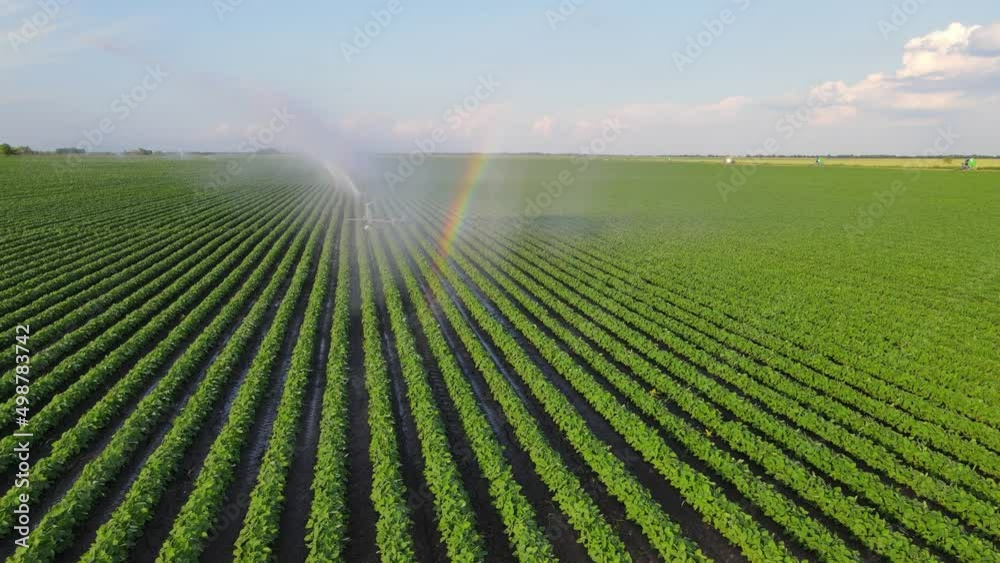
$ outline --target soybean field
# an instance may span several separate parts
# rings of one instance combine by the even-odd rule
[[[372,159],[349,181],[297,156],[215,157],[32,157],[0,159],[0,323],[8,352],[0,358],[1,556],[10,561],[525,561],[1000,561],[1000,176],[991,171],[692,162],[624,158],[436,156],[402,176],[394,154]]]

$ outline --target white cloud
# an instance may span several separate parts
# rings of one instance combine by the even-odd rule
[[[831,126],[839,124],[847,120],[855,118],[858,114],[858,110],[855,106],[841,105],[836,106],[822,107],[815,110],[810,124],[818,126]]]
[[[967,45],[973,32],[982,27],[978,25],[967,26],[956,22],[949,25],[946,29],[934,31],[924,36],[919,36],[908,41],[904,46],[904,51],[929,51],[946,52],[954,50],[963,45]]]
[[[571,140],[591,136],[604,115],[619,116],[631,129],[615,149],[624,152],[712,152],[716,153],[754,151],[770,136],[781,140],[780,153],[837,152],[884,152],[919,153],[926,145],[924,130],[947,125],[961,127],[965,138],[975,150],[997,149],[990,127],[1000,112],[989,98],[996,90],[997,77],[1000,73],[1000,24],[981,26],[956,23],[905,43],[897,68],[872,73],[857,81],[831,80],[817,84],[801,92],[758,101],[737,94],[715,102],[694,104],[665,101],[626,104],[608,109],[597,108],[574,117]],[[913,130],[900,137],[899,126]],[[555,137],[553,144],[568,140]]]
[[[905,114],[916,112],[946,112],[972,107],[978,104],[972,87],[1000,71],[1000,50],[994,54],[983,54],[1000,47],[1000,24],[985,26],[954,23],[946,28],[912,39],[905,44],[900,67],[891,73],[874,73],[855,83],[832,81],[817,86],[812,92],[828,92],[831,98],[817,114],[817,118],[830,113],[827,108],[834,106],[852,106],[856,113],[866,110]],[[848,109],[839,109],[837,113],[848,116]]]
[[[967,105],[965,93],[958,89],[936,90],[923,90],[915,88],[916,84],[913,80],[903,80],[882,74],[873,74],[854,84],[848,84],[842,81],[828,82],[817,87],[811,92],[827,92],[829,96],[828,100],[822,102],[818,112],[838,106],[849,106],[858,109],[868,109],[882,111],[944,111],[958,109]]]
[[[974,73],[990,73],[1000,70],[1000,56],[979,53],[982,46],[990,47],[998,34],[994,26],[985,29],[978,25],[968,26],[958,23],[952,23],[948,28],[920,37],[914,38],[905,45],[903,57],[903,67],[895,73],[898,78],[923,78],[935,80],[941,80]]]
[[[532,125],[532,133],[539,135],[545,138],[551,138],[553,133],[553,127],[555,123],[555,119],[551,116],[545,115],[535,121]]]
[[[969,45],[972,52],[984,55],[996,55],[1000,54],[1000,23],[994,23],[994,24],[976,29],[970,36]]]
[[[724,99],[717,103],[700,106],[696,106],[695,111],[699,113],[705,113],[726,114],[738,111],[750,105],[752,101],[750,98],[742,96],[733,96]]]
[[[395,136],[405,138],[415,138],[429,134],[434,128],[434,124],[432,120],[421,120],[404,120],[396,122],[392,128],[392,132]]]

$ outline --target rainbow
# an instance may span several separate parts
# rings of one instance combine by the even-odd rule
[[[470,157],[458,185],[454,198],[447,210],[441,238],[437,243],[441,253],[440,258],[442,262],[450,255],[451,248],[459,230],[467,215],[469,203],[477,188],[481,185],[480,180],[487,163],[488,158],[486,154],[480,153]]]

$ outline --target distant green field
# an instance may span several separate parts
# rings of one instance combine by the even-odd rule
[[[825,166],[846,166],[908,168],[960,169],[965,159],[960,158],[840,158],[824,158]],[[769,157],[763,158],[737,157],[737,163],[752,161],[756,163],[765,164],[808,166],[815,166],[815,158]],[[691,162],[722,163],[723,158],[680,157],[670,157],[672,162]],[[1000,158],[977,159],[979,170],[1000,169]]]
[[[933,381],[946,381],[973,394],[985,384],[994,398],[1000,398],[1000,359],[990,343],[1000,341],[1000,186],[992,173],[844,166],[816,167],[760,166],[737,191],[721,196],[719,185],[735,185],[741,168],[712,163],[674,163],[646,160],[593,159],[581,173],[582,161],[554,158],[499,158],[486,161],[466,205],[468,217],[513,217],[528,229],[560,228],[560,232],[580,231],[583,240],[615,256],[615,262],[699,287],[709,295],[751,308],[755,321],[783,327],[781,332],[824,344],[824,349],[857,354],[887,372],[914,373]],[[454,191],[471,165],[467,159],[448,158],[431,161],[397,190],[406,194],[407,185],[444,205],[458,197]],[[573,182],[557,187],[560,173]],[[865,336],[877,327],[873,339]]]

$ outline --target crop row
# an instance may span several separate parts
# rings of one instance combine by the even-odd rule
[[[929,499],[950,507],[959,515],[968,514],[975,526],[995,526],[993,510],[951,483],[964,485],[985,498],[1000,500],[1000,490],[992,479],[982,476],[969,465],[956,461],[862,415],[833,398],[841,398],[840,389],[827,389],[820,376],[797,370],[793,363],[781,374],[767,367],[765,362],[779,362],[770,350],[760,348],[729,350],[708,337],[712,326],[697,317],[688,315],[679,323],[647,308],[634,306],[641,298],[629,288],[616,284],[614,289],[605,285],[601,294],[592,298],[600,300],[617,299],[628,309],[681,335],[734,367],[754,376],[760,381],[829,418],[823,421],[810,412],[795,420],[810,423],[806,427],[868,464]],[[599,289],[600,274],[588,271],[579,273],[571,283]],[[906,466],[903,460],[945,477],[946,482]],[[796,380],[810,385],[800,385],[790,379],[789,374]],[[724,333],[720,339],[728,343]],[[850,429],[840,427],[833,423],[844,425]],[[871,440],[885,444],[888,449]],[[621,300],[627,294],[630,299]]]
[[[840,351],[840,360],[858,368],[862,360],[878,370],[871,373],[918,375],[926,385],[947,393],[958,391],[973,401],[980,413],[995,418],[996,389],[984,390],[982,373],[994,373],[1000,366],[991,345],[1000,334],[984,315],[990,311],[987,287],[997,269],[986,248],[973,249],[968,245],[950,244],[938,260],[930,259],[943,249],[940,237],[908,236],[904,245],[892,248],[855,240],[842,247],[843,237],[796,254],[795,260],[780,260],[777,253],[760,253],[761,246],[740,238],[741,251],[722,250],[727,267],[719,271],[685,244],[672,244],[677,266],[662,267],[673,261],[669,254],[658,255],[653,247],[648,254],[667,259],[658,265],[647,259],[631,269],[629,252],[620,250],[656,242],[648,233],[627,228],[611,228],[600,236],[625,255],[619,262],[634,272],[649,269],[674,278],[693,289],[732,296],[744,314],[752,310],[751,321],[787,331],[794,340],[799,332],[825,343],[828,348]],[[951,231],[946,224],[924,233]],[[828,268],[844,259],[845,268]],[[795,243],[785,250],[806,250]],[[758,227],[763,225],[746,222],[741,226]]]
[[[511,466],[505,459],[503,450],[478,404],[469,382],[461,371],[451,350],[416,281],[395,243],[390,239],[386,244],[400,273],[421,328],[425,336],[434,359],[439,367],[447,389],[458,413],[463,428],[483,475],[488,481],[491,498],[506,528],[508,537],[516,555],[520,561],[553,561],[554,557],[551,546],[538,524],[534,510],[514,479]]]
[[[669,482],[682,493],[686,502],[692,505],[750,559],[759,561],[787,559],[788,553],[742,509],[727,499],[722,491],[716,487],[704,476],[679,459],[676,455],[641,418],[621,406],[612,395],[577,365],[573,358],[551,340],[504,296],[498,288],[487,280],[458,254],[453,254],[452,258],[465,274],[504,315],[536,348],[542,355],[611,425],[634,448]]]
[[[400,293],[391,273],[382,247],[370,235],[370,245],[381,282],[381,291],[388,314],[389,325],[395,340],[399,363],[424,460],[424,475],[433,498],[442,540],[451,561],[470,562],[481,560],[485,554],[482,539],[477,531],[475,514],[454,459],[437,406],[423,366],[423,359],[417,351],[416,342],[408,326]]]
[[[267,314],[303,250],[308,229],[302,228],[296,237],[294,228],[286,232],[233,300],[234,308],[207,328],[201,342],[194,343],[198,354],[182,358],[178,363],[177,379],[170,381],[162,400],[167,401],[186,380],[197,373],[205,359],[202,355],[224,345],[199,382],[197,390],[187,401],[158,447],[148,459],[122,503],[100,529],[91,552],[106,554],[111,561],[125,559],[128,550],[142,532],[143,526],[153,515],[152,510],[175,474],[184,451],[198,430],[198,425],[207,415],[213,401],[238,370],[240,360],[247,354],[255,335],[259,332]],[[224,329],[238,319],[239,312],[250,304],[257,290],[266,281],[266,285],[246,315],[228,340],[224,340]],[[290,247],[284,243],[295,237]],[[275,262],[278,267],[271,276]],[[315,211],[310,220],[316,217]]]
[[[319,428],[319,440],[311,487],[313,498],[307,523],[308,562],[315,563],[323,561],[344,561],[343,552],[347,539],[347,515],[348,373],[347,359],[350,347],[358,344],[349,342],[351,279],[349,255],[353,248],[352,231],[345,222],[341,224],[337,256],[337,272],[331,325],[330,342],[326,363],[326,377]],[[355,206],[345,203],[345,213],[356,212]]]
[[[292,327],[295,311],[308,282],[318,254],[317,249],[324,245],[323,234],[329,214],[328,209],[315,224],[302,256],[296,267],[289,287],[227,413],[227,420],[212,445],[199,471],[191,492],[175,521],[158,557],[162,561],[197,561],[205,544],[204,540],[214,522],[223,503],[225,494],[236,475],[236,468],[270,378],[275,377],[283,343]],[[177,440],[176,443],[189,441],[211,410],[211,405],[222,392],[224,381],[210,383],[206,380],[199,387],[196,398],[205,397],[204,401],[188,404],[192,407],[181,414],[173,427],[179,434],[188,433],[188,440]],[[177,447],[172,455],[166,456],[175,462],[183,456],[184,448]]]
[[[926,411],[934,405],[959,412],[994,429],[1000,427],[1000,417],[982,390],[956,392],[938,378],[930,380],[926,377],[904,370],[886,368],[883,361],[866,351],[862,343],[851,349],[842,349],[829,338],[812,334],[806,326],[803,330],[793,330],[781,323],[772,323],[750,314],[754,308],[746,306],[747,295],[743,291],[736,297],[725,284],[712,288],[711,301],[706,298],[707,284],[702,281],[695,284],[687,273],[683,275],[669,270],[661,271],[640,264],[626,272],[604,257],[592,258],[601,267],[668,299],[683,295],[698,302],[700,306],[738,321],[741,329],[760,334],[768,346],[794,356],[799,360],[838,377],[847,384],[862,383],[866,386],[884,388],[887,400],[904,408],[915,408],[917,413]],[[601,253],[607,255],[612,251],[594,243]],[[586,258],[575,242],[573,249]],[[930,402],[930,405],[917,401],[918,397]],[[565,241],[555,241],[556,245],[565,245]]]
[[[126,244],[101,257],[88,260],[81,268],[56,276],[45,276],[40,283],[34,283],[27,289],[22,285],[13,287],[0,294],[0,326],[9,326],[15,322],[17,318],[26,318],[33,313],[58,302],[64,295],[88,287],[101,280],[103,269],[119,267],[132,255],[144,256],[168,244],[165,240],[151,245],[147,240],[137,240],[133,238]]]
[[[199,276],[184,275],[191,269],[204,268],[232,250],[235,245],[234,234],[219,230],[207,235],[214,237],[206,241],[192,240],[173,256],[160,262],[168,271],[153,282],[129,294],[120,302],[90,319],[80,330],[69,332],[70,323],[79,322],[81,314],[93,313],[90,306],[83,307],[52,327],[66,330],[64,337],[32,358],[35,371],[44,374],[34,382],[38,385],[33,389],[32,398],[37,402],[43,401],[65,381],[69,381],[78,373],[113,351],[115,345],[121,342],[121,337],[135,332],[164,307],[171,303],[171,299],[187,288],[173,284],[179,278],[196,281]],[[273,209],[261,208],[255,213],[258,217],[247,217],[252,226],[249,233],[280,216],[283,206]],[[14,393],[14,377],[4,377],[0,382],[0,398],[9,399]],[[34,345],[39,347],[46,346],[43,340]],[[70,357],[59,364],[60,359],[72,353]],[[48,331],[43,328],[38,336],[43,336]]]
[[[765,344],[774,350],[795,354],[797,359],[826,372],[832,373],[849,385],[856,381],[887,386],[884,402],[906,409],[916,396],[929,399],[929,403],[982,422],[994,430],[1000,428],[1000,417],[993,406],[1000,395],[969,377],[954,380],[955,373],[946,367],[928,372],[928,365],[941,358],[903,358],[907,363],[888,362],[891,350],[878,350],[871,358],[872,349],[838,347],[838,337],[850,323],[831,319],[822,323],[793,323],[783,321],[800,317],[808,311],[790,310],[779,316],[771,311],[774,300],[768,295],[774,291],[772,284],[756,284],[753,278],[724,271],[696,278],[697,269],[672,266],[649,260],[635,260],[621,250],[631,245],[653,243],[629,229],[603,231],[601,237],[588,237],[585,244],[571,227],[563,227],[564,221],[545,221],[543,228],[531,228],[532,222],[521,223],[525,230],[551,246],[570,245],[587,259],[594,255],[601,265],[646,291],[672,300],[684,293],[714,314],[724,314],[737,319],[749,329],[762,330],[773,340]],[[886,326],[871,329],[884,334],[903,335],[907,332]],[[979,355],[975,361],[986,366],[1000,366],[988,356]],[[882,336],[863,335],[861,344],[883,342]],[[959,345],[989,342],[989,338],[975,339],[963,338]],[[908,290],[899,319],[913,317],[905,314],[910,295]],[[959,364],[969,364],[969,358],[958,356]],[[901,348],[916,349],[905,341],[900,343]],[[821,329],[838,328],[833,335]],[[988,353],[989,345],[977,346]],[[930,406],[926,404],[914,407],[923,410]],[[925,334],[936,335],[940,330],[936,329]],[[809,301],[806,308],[819,304]],[[879,301],[875,306],[880,309],[884,306]],[[944,344],[955,344],[953,338]],[[922,322],[919,316],[912,321]],[[961,388],[952,383],[962,383]]]
[[[775,436],[814,465],[848,484],[874,502],[882,504],[891,513],[930,541],[936,541],[943,549],[966,554],[990,549],[988,544],[968,535],[953,521],[932,510],[921,509],[898,493],[882,485],[877,476],[858,471],[850,459],[809,440],[792,440],[782,425],[759,411],[754,418],[765,422],[761,428],[770,435]],[[767,394],[767,390],[746,377],[730,370],[721,374],[735,387],[752,394],[771,408],[783,413],[790,419],[808,425],[816,420],[801,409],[787,406],[790,401],[775,393]],[[641,343],[647,346],[643,351],[646,355],[662,354],[650,341],[621,323],[614,329],[617,334],[625,335],[631,344],[642,349]],[[989,529],[988,506],[983,505],[977,500],[959,496],[953,502],[965,502],[969,511],[979,510],[979,517],[973,515],[973,521]],[[601,302],[604,307],[640,326],[643,321],[605,300]],[[586,310],[589,318],[607,318],[607,314],[586,305],[576,305]],[[698,351],[685,347],[679,339],[675,345],[688,358],[699,358]],[[647,325],[644,331],[648,334],[663,334],[662,330],[657,331],[655,326]],[[715,371],[715,366],[702,356],[700,363],[707,369]],[[580,288],[577,281],[574,287]]]
[[[273,246],[263,243],[222,283],[209,301],[221,301],[236,288],[241,288],[216,318],[201,331],[198,338],[172,366],[164,377],[139,403],[113,435],[110,442],[99,455],[85,466],[80,476],[60,501],[45,515],[38,528],[42,542],[24,553],[28,560],[50,560],[72,538],[72,528],[89,516],[88,512],[99,497],[106,493],[106,487],[151,432],[164,422],[162,418],[172,409],[184,384],[197,374],[201,366],[225,336],[226,327],[234,321],[256,292],[256,287],[267,278],[276,261],[282,258],[282,265],[240,327],[226,345],[220,360],[231,359],[227,367],[222,360],[214,362],[210,371],[227,373],[226,368],[236,364],[230,357],[242,350],[246,339],[244,327],[254,319],[254,314],[263,315],[270,303],[266,298],[276,293],[281,281],[281,267],[287,270],[295,254],[294,250],[287,251],[286,242],[296,231],[294,216],[290,214],[286,219],[287,229],[282,233],[276,230],[269,239]],[[90,441],[97,437],[105,424],[119,414],[129,392],[119,392],[119,388],[141,387],[147,375],[138,365],[68,432],[53,446],[52,455],[35,467],[33,489],[39,476],[47,483],[46,472],[60,473]],[[150,458],[126,498],[126,502],[138,495],[138,484],[147,482],[143,475],[157,467]],[[137,529],[126,525],[113,528],[126,533],[136,533]],[[133,506],[136,515],[144,509],[149,513],[150,505]]]
[[[858,408],[873,417],[885,420],[894,426],[957,456],[991,475],[1000,470],[999,457],[981,444],[955,439],[954,435],[897,409],[894,391],[887,389],[880,395],[884,400],[869,397],[844,383],[851,378],[842,376],[832,379],[804,367],[798,362],[792,362],[772,350],[756,344],[753,338],[745,338],[724,319],[718,322],[716,311],[703,307],[700,313],[712,319],[718,325],[726,325],[733,334],[726,330],[703,328],[706,323],[700,316],[687,313],[681,321],[700,325],[699,329],[735,348],[738,352],[725,352],[731,357],[736,357],[741,362],[769,363],[820,391],[821,395],[832,396],[851,405],[846,410],[834,404],[832,408],[842,415]],[[865,434],[870,438],[881,442],[895,450],[896,440],[886,432],[895,433],[892,429],[864,422],[855,415],[852,420],[854,429]],[[926,464],[939,468],[955,464],[936,452],[904,441],[901,452],[912,459],[918,449],[923,450]],[[616,284],[616,289],[629,288],[628,293],[637,300],[650,303],[649,294],[660,288],[651,288],[640,280],[630,279]],[[964,474],[963,482],[980,482],[979,491],[983,490],[982,479],[967,467],[961,466],[947,472]],[[558,237],[546,238],[546,247],[570,246]],[[813,397],[817,394],[810,389],[799,386],[795,393]],[[686,311],[669,303],[672,310],[666,312],[673,316]],[[575,255],[569,255],[572,259],[587,260],[587,253],[578,251]],[[976,435],[985,440],[993,435],[992,431],[984,430]],[[568,254],[559,254],[560,259],[552,263],[557,269]],[[643,291],[635,290],[637,282]],[[603,268],[610,270],[611,266],[603,264]],[[740,357],[747,354],[752,360]],[[644,313],[645,308],[637,310]],[[649,305],[655,308],[657,303]]]
[[[605,296],[600,300],[628,298],[622,303],[636,313],[652,319],[660,319],[659,324],[669,326],[680,333],[691,335],[692,339],[706,342],[697,332],[732,346],[732,350],[721,349],[712,342],[703,343],[702,347],[715,350],[735,365],[743,366],[749,373],[764,373],[772,382],[776,379],[766,371],[765,365],[776,365],[799,381],[813,382],[817,375],[765,348],[723,329],[720,324],[711,322],[680,307],[656,298],[615,277],[564,254],[556,254],[552,271],[561,271],[571,275],[578,270],[571,284],[582,284],[600,291]],[[789,389],[788,394],[869,439],[858,443],[861,451],[875,467],[888,466],[893,472],[901,461],[895,457],[898,453],[906,462],[934,472],[951,483],[961,483],[985,498],[1000,503],[1000,489],[994,481],[981,475],[974,469],[922,444],[831,399],[840,394],[818,393],[809,387],[797,385],[782,376],[773,386]],[[527,260],[537,259],[541,250],[537,250],[526,256]],[[680,324],[665,319],[661,313],[676,319]],[[902,466],[901,471],[912,471]],[[811,387],[823,386],[814,383]]]
[[[55,303],[69,291],[77,291],[97,283],[105,276],[105,269],[117,268],[132,255],[144,256],[168,244],[171,239],[158,232],[149,234],[149,239],[133,234],[123,238],[124,244],[116,245],[109,248],[87,253],[87,248],[69,248],[64,252],[79,256],[84,251],[85,259],[78,260],[80,266],[69,268],[60,273],[53,271],[45,271],[35,278],[42,277],[45,281],[31,284],[30,289],[25,290],[24,285],[12,287],[0,293],[0,327],[9,326],[18,319],[22,319],[30,314],[26,309],[38,310],[41,306],[49,306]]]
[[[579,331],[649,384],[652,390],[647,391],[581,344],[574,346],[575,351],[587,360],[625,396],[666,429],[677,426],[678,422],[669,420],[655,397],[661,393],[703,425],[707,438],[717,434],[725,438],[736,451],[740,451],[753,461],[758,463],[786,485],[830,515],[851,529],[869,546],[883,545],[898,555],[907,554],[911,548],[905,538],[897,537],[885,521],[862,510],[799,464],[786,458],[778,448],[757,438],[751,429],[737,422],[723,423],[725,419],[711,405],[665,375],[663,371],[629,350],[632,340],[625,336],[626,340],[619,340],[590,321],[592,310],[580,307],[584,317],[549,292],[530,283],[524,278],[516,276],[519,281],[535,289],[534,295],[555,310]],[[825,534],[814,536],[815,531],[804,529],[802,521],[790,525],[782,521],[788,531],[805,545],[827,554],[836,561],[842,550],[829,548],[841,543]],[[782,515],[783,506],[759,504],[763,511],[779,522],[793,513]],[[706,451],[705,444],[688,446],[694,452]],[[720,474],[728,480],[737,476],[730,471]],[[739,443],[752,443],[754,448],[739,448]],[[578,300],[570,297],[570,301],[580,308]],[[556,323],[549,321],[548,325],[555,327]],[[562,330],[564,338],[568,331]]]
[[[88,263],[89,259],[99,258],[108,253],[115,251],[120,244],[132,241],[133,237],[121,232],[120,224],[117,220],[96,231],[90,229],[68,234],[54,228],[48,235],[40,240],[19,241],[25,245],[22,251],[6,250],[12,266],[0,284],[0,292],[6,292],[16,286],[29,282],[43,276],[58,276]],[[159,210],[152,206],[145,215],[133,218],[132,220],[143,221],[159,214]],[[177,211],[169,214],[173,221],[183,220],[184,216]],[[130,220],[127,216],[122,220]],[[18,240],[16,236],[10,240]]]
[[[557,297],[517,271],[505,268],[502,274],[487,262],[477,261],[482,270],[495,279],[516,299],[548,328],[614,386],[616,390],[640,408],[644,414],[653,419],[674,438],[761,509],[764,514],[782,526],[803,545],[820,554],[827,560],[844,561],[857,560],[857,555],[821,523],[812,518],[807,511],[758,478],[743,461],[716,447],[712,440],[682,419],[673,415],[654,393],[650,393],[596,350],[574,334],[571,329],[556,321],[544,312],[538,303],[543,303],[565,319],[569,326],[601,341],[605,350],[614,358],[634,370],[641,368],[648,373],[657,371],[626,350],[624,346],[583,318],[562,301],[563,296]],[[473,244],[469,256],[494,255]],[[528,290],[532,299],[523,294],[512,284],[504,280],[505,276]]]
[[[34,347],[44,350],[33,358],[33,365],[40,371],[45,371],[70,350],[74,349],[108,325],[107,319],[116,319],[124,313],[107,315],[108,310],[125,311],[118,303],[142,287],[165,274],[177,275],[174,270],[175,265],[196,251],[202,256],[206,252],[201,248],[211,241],[228,235],[227,229],[243,226],[250,228],[263,206],[248,206],[246,210],[227,218],[214,218],[198,214],[191,223],[184,226],[191,232],[175,239],[167,246],[145,257],[133,256],[133,263],[80,292],[68,292],[54,305],[29,317],[26,322],[43,327],[32,338]],[[83,340],[74,340],[73,330],[83,324],[89,329]],[[13,366],[13,359],[4,358],[0,363],[0,369],[5,370]]]
[[[830,385],[838,389],[838,395],[853,397],[860,395],[856,400],[857,406],[876,416],[883,416],[904,431],[908,428],[928,429],[931,423],[949,431],[949,440],[935,444],[945,448],[955,441],[952,432],[958,432],[970,440],[975,440],[990,448],[994,454],[1000,450],[1000,431],[993,426],[999,422],[976,416],[982,420],[970,419],[969,402],[963,395],[904,372],[892,372],[890,377],[867,375],[850,366],[855,363],[856,356],[850,358],[850,362],[833,362],[790,345],[785,341],[757,330],[746,322],[734,323],[731,319],[725,323],[752,335],[753,339],[796,358],[801,362],[815,364],[817,370],[829,375]],[[827,347],[818,341],[809,340],[806,344],[810,350],[823,350]],[[665,289],[653,288],[653,293],[662,294]],[[714,316],[722,316],[716,312]]]
[[[651,497],[649,492],[589,429],[586,422],[569,401],[541,371],[498,320],[492,316],[454,272],[444,268],[443,273],[478,323],[491,337],[569,441],[606,485],[609,491],[625,505],[628,516],[639,525],[653,546],[664,558],[697,559],[704,557],[655,501]],[[562,351],[545,342],[537,327],[524,321],[502,298],[492,302],[507,315],[516,319],[513,323],[526,337],[532,340],[555,368],[574,384],[587,385],[567,361],[568,357],[559,356]],[[601,390],[586,385],[585,392],[593,407],[607,416],[612,423],[633,425],[638,421],[626,419],[627,415],[614,400],[601,394]],[[648,437],[641,434],[646,426],[639,421],[640,426],[624,432],[630,444],[641,451],[651,444]],[[762,551],[774,555],[783,551],[772,541],[763,541],[758,544]],[[658,448],[657,460],[669,460],[671,455],[665,445]],[[748,545],[756,541],[751,530],[742,536]],[[422,241],[425,251],[434,256],[433,251]],[[658,469],[665,470],[667,466],[661,465]]]
[[[336,233],[343,230],[343,223],[328,228],[299,334],[292,352],[291,363],[284,384],[267,448],[262,458],[260,468],[239,536],[235,544],[234,560],[240,562],[267,562],[271,557],[272,545],[279,535],[279,521],[285,497],[284,492],[288,477],[288,471],[294,456],[304,397],[310,376],[318,377],[313,368],[324,304],[328,295],[334,243],[338,240]],[[289,499],[296,504],[302,499]]]
[[[64,229],[50,228],[45,230],[43,238],[23,240],[13,236],[11,240],[20,242],[23,250],[5,249],[6,254],[15,265],[4,278],[0,291],[5,291],[13,286],[33,279],[40,275],[52,276],[59,275],[96,257],[101,253],[113,251],[119,244],[133,240],[135,228],[123,233],[121,225],[136,225],[173,227],[191,211],[172,204],[168,206],[158,205],[155,201],[131,213],[125,211],[96,222],[83,222],[69,234]],[[216,201],[210,201],[198,206],[199,211],[213,212],[227,201],[219,196]]]
[[[267,229],[262,229],[254,235],[242,241],[234,239],[213,254],[223,261],[204,260],[146,304],[156,305],[165,299],[169,305],[143,326],[140,319],[133,322],[134,326],[110,331],[68,361],[34,382],[32,398],[37,402],[42,402],[35,395],[58,389],[62,383],[72,381],[68,388],[57,394],[31,418],[32,434],[39,440],[76,409],[78,405],[136,359],[141,357],[172,324],[181,321],[181,325],[172,329],[163,341],[156,345],[156,355],[146,355],[131,371],[141,368],[146,370],[145,377],[151,377],[158,365],[150,362],[164,362],[194,334],[213,309],[204,305],[200,298],[214,289],[214,285],[226,275],[259,240],[267,235]],[[6,469],[15,462],[13,451],[8,454],[0,453],[0,468]],[[88,371],[73,381],[77,369],[82,367]],[[15,436],[7,436],[0,443],[15,443]],[[271,220],[277,223],[281,215]],[[131,316],[143,313],[141,309]],[[99,349],[95,353],[91,347]],[[180,326],[188,327],[181,331]]]
[[[413,527],[401,470],[400,451],[396,436],[397,421],[392,411],[390,379],[382,348],[381,333],[375,302],[376,298],[366,239],[357,228],[354,237],[360,284],[365,383],[369,398],[368,419],[370,430],[369,456],[372,464],[372,486],[371,499],[378,517],[375,525],[377,546],[383,561],[413,561],[415,556],[411,534]]]
[[[472,321],[462,313],[445,288],[444,283],[432,269],[427,260],[415,249],[411,240],[404,239],[406,251],[417,267],[448,322],[460,339],[487,383],[493,396],[500,404],[520,445],[530,457],[536,472],[549,489],[553,499],[565,515],[591,558],[597,561],[630,561],[629,556],[622,542],[574,473],[567,468],[560,455],[549,443],[535,419],[510,384],[501,373],[473,328]]]

